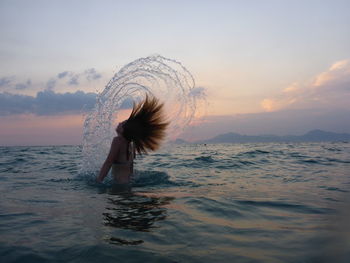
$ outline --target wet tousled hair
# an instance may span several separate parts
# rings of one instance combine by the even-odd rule
[[[141,102],[137,104],[134,104],[133,109],[129,118],[123,125],[123,137],[129,141],[134,143],[134,147],[137,153],[140,154],[146,153],[150,150],[152,151],[157,150],[160,146],[161,141],[165,138],[165,131],[169,123],[165,121],[163,110],[163,103],[160,103],[158,99],[153,96],[146,95],[146,98]]]

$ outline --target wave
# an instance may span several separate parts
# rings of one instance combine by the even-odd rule
[[[257,208],[261,207],[265,207],[284,210],[287,210],[299,213],[320,214],[328,214],[334,212],[332,209],[328,208],[317,208],[306,205],[288,203],[284,202],[272,201],[261,201],[243,200],[239,200],[238,203],[247,206],[255,207]]]
[[[135,171],[135,173],[132,179],[132,186],[139,187],[145,186],[166,185],[175,185],[173,184],[175,183],[170,180],[170,176],[166,173],[161,171]]]
[[[216,161],[210,156],[199,156],[201,157],[196,157],[194,160],[203,162],[208,163],[212,163]]]
[[[238,153],[237,156],[244,156],[253,157],[257,155],[263,155],[271,153],[268,151],[256,149],[256,150],[249,151],[245,152]]]

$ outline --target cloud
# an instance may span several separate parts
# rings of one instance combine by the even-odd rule
[[[98,79],[102,77],[102,75],[97,72],[96,69],[92,68],[86,70],[81,73],[75,73],[67,71],[61,73],[57,76],[61,76],[61,78],[68,76],[70,77],[69,81],[67,83],[70,85],[79,85],[79,79],[83,78],[84,79],[90,82]]]
[[[31,85],[31,81],[29,78],[27,81],[23,83],[19,83],[15,84],[14,88],[17,90],[21,90],[28,89]]]
[[[48,80],[46,84],[46,90],[50,90],[52,91],[56,85],[57,80],[53,78],[52,78]]]
[[[65,72],[58,73],[57,78],[60,79],[61,79],[67,76],[70,72],[68,71],[63,71]]]
[[[69,71],[64,71],[62,72],[57,74],[57,80],[63,79],[67,77],[69,78],[67,82],[68,85],[79,85],[79,81],[78,81],[81,74],[77,74],[73,72]]]
[[[303,83],[293,83],[276,96],[271,98],[265,98],[261,103],[262,108],[267,111],[274,111],[283,109],[318,108],[326,108],[330,109],[335,108],[339,108],[350,109],[350,104],[348,103],[350,100],[350,60],[341,60],[330,66],[329,69],[315,76],[310,80]]]
[[[86,82],[92,82],[101,78],[103,76],[97,72],[95,68],[90,68],[83,71],[77,73],[72,71],[63,71],[52,77],[48,79],[44,85],[45,90],[54,90],[58,86],[64,83],[71,86],[77,86],[81,84],[86,84]],[[32,86],[32,81],[29,79],[26,81],[17,82],[14,76],[9,77],[5,76],[0,78],[0,89],[3,91],[8,91],[15,90],[19,91],[27,89]]]
[[[45,90],[37,93],[36,97],[9,93],[8,92],[0,93],[0,115],[4,116],[14,114],[31,113],[39,115],[52,115],[70,112],[77,112],[88,111],[94,107],[97,95],[94,93],[85,93],[82,91],[78,91],[74,93],[56,93],[51,90]]]
[[[64,71],[60,73],[57,74],[57,80],[60,80],[65,78],[69,78],[67,82],[68,85],[75,85],[75,86],[80,84],[80,79],[84,79],[90,82],[98,79],[102,77],[102,75],[101,74],[97,72],[95,68],[90,68],[83,71],[84,72],[77,73],[70,71]]]
[[[0,87],[7,87],[13,80],[13,78],[11,77],[3,77],[1,78],[0,79]]]
[[[200,99],[201,98],[206,98],[206,89],[203,87],[195,87],[190,91],[189,95],[196,98]]]
[[[4,77],[0,78],[0,88],[4,89],[2,90],[4,91],[12,89],[19,90],[24,90],[30,87],[32,83],[30,79],[29,79],[25,82],[17,83],[15,82],[15,78],[14,76],[12,77]]]
[[[20,114],[21,113],[29,112],[32,110],[35,103],[35,98],[30,96],[14,94],[13,94],[5,92],[4,93],[0,93],[0,115]]]
[[[270,112],[277,108],[276,103],[274,100],[270,99],[264,99],[261,103],[261,105],[264,109],[265,110],[269,112]]]
[[[79,85],[78,78],[79,80],[79,75],[75,74],[74,76],[73,74],[68,82],[69,85]]]
[[[98,79],[102,77],[102,75],[98,73],[97,72],[94,68],[89,68],[91,69],[88,69],[84,71],[84,76],[85,74],[86,79],[90,81]]]

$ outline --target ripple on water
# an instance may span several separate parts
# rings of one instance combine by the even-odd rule
[[[212,199],[205,197],[201,197],[199,198],[192,198],[186,201],[186,204],[194,207],[198,210],[206,214],[210,217],[219,217],[231,219],[237,218],[241,218],[244,216],[243,215],[239,210],[236,205],[232,203],[229,205],[225,202]]]
[[[317,214],[328,214],[333,212],[335,211],[329,208],[320,208],[308,206],[307,205],[297,204],[288,203],[273,201],[262,201],[242,200],[236,201],[241,204],[258,208],[262,207],[266,207],[276,209],[282,210],[291,211],[298,213]]]
[[[346,193],[350,191],[346,190],[336,187],[326,186],[319,186],[319,188],[324,189],[328,191],[334,191]]]
[[[110,181],[102,185],[94,182],[98,169],[86,175],[76,172],[81,161],[81,149],[77,147],[46,147],[0,148],[1,189],[0,222],[0,261],[4,258],[10,262],[72,262],[78,258],[81,262],[112,261],[124,260],[134,262],[249,262],[253,263],[270,262],[322,262],[307,260],[320,251],[324,252],[324,242],[320,236],[329,234],[326,223],[331,221],[331,228],[340,221],[335,211],[344,203],[344,196],[348,195],[350,144],[305,144],[284,144],[190,145],[176,146],[136,159],[135,168],[141,172],[130,192],[116,190]],[[338,233],[345,233],[349,221],[346,217]],[[347,247],[346,238],[337,241],[341,248]],[[338,148],[342,151],[325,149],[321,146]],[[302,160],[314,160],[317,162],[306,163]]]

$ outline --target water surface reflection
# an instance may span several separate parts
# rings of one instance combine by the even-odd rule
[[[103,214],[103,224],[108,227],[109,227],[140,232],[150,232],[153,228],[160,227],[155,225],[156,221],[161,221],[167,219],[167,209],[165,206],[175,199],[174,197],[148,195],[148,194],[133,192],[130,187],[124,186],[114,186],[106,192],[110,195],[107,199],[107,205]],[[143,243],[143,240],[127,240],[117,237],[112,237],[107,241],[112,244],[123,245],[137,245]]]

